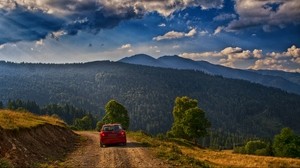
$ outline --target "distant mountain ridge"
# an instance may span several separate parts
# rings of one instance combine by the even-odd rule
[[[300,95],[300,73],[292,73],[280,71],[262,70],[247,70],[235,69],[219,65],[212,64],[208,62],[204,61],[196,61],[189,59],[180,57],[175,55],[173,56],[163,56],[156,59],[148,55],[144,54],[137,54],[139,55],[134,55],[130,57],[126,57],[118,61],[119,62],[148,66],[157,67],[179,69],[193,70],[197,70],[213,75],[218,75],[222,76],[226,78],[239,79],[246,80],[251,82],[260,84],[271,87],[279,88],[286,91],[291,93],[295,93]]]

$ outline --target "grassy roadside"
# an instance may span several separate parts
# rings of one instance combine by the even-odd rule
[[[167,161],[173,165],[183,167],[249,167],[253,168],[270,167],[300,167],[300,159],[294,158],[285,158],[265,156],[260,156],[240,154],[236,154],[231,151],[233,150],[227,150],[219,151],[207,149],[202,149],[193,145],[191,142],[185,140],[179,139],[166,139],[155,137],[148,136],[141,132],[128,132],[128,135],[137,141],[151,148],[157,157]]]
[[[35,127],[39,125],[48,124],[60,126],[64,127],[65,125],[63,121],[59,119],[53,117],[47,116],[38,116],[28,112],[16,112],[9,110],[0,110],[0,127],[6,130],[17,130],[23,128],[31,128]]]
[[[157,157],[163,160],[165,160],[169,163],[174,166],[187,167],[212,167],[214,166],[206,161],[202,161],[195,159],[184,153],[182,151],[180,147],[184,146],[187,148],[193,148],[193,146],[190,142],[182,140],[176,140],[166,141],[162,139],[157,138],[153,138],[141,132],[127,132],[127,135],[130,137],[146,146],[151,147],[152,150]]]

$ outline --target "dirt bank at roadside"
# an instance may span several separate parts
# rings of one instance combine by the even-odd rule
[[[15,130],[5,130],[0,127],[0,159],[5,160],[15,167],[31,167],[39,163],[43,163],[48,162],[54,160],[59,160],[65,156],[69,152],[74,148],[76,142],[79,138],[75,133],[66,127],[48,124],[44,124],[31,128],[26,128]]]

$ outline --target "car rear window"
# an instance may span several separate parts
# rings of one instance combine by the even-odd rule
[[[119,125],[107,125],[103,126],[102,130],[105,131],[118,131],[122,129],[123,128]]]

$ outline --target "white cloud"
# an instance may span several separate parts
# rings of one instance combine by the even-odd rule
[[[165,34],[161,36],[154,37],[153,40],[159,41],[164,40],[179,39],[179,38],[188,37],[194,37],[197,33],[196,29],[191,29],[188,33],[180,32],[172,31],[168,32]]]
[[[131,49],[129,49],[128,52],[130,53],[135,52]]]
[[[242,29],[253,27],[261,27],[264,31],[269,32],[267,31],[272,31],[274,27],[279,28],[283,28],[289,24],[300,24],[300,0],[236,0],[235,8],[236,12],[239,16],[239,18],[230,22],[226,29],[228,31],[236,31]]]
[[[204,36],[210,33],[206,30],[203,30],[198,33],[202,36]]]
[[[5,44],[1,44],[3,45],[0,45],[0,50],[4,48],[5,46]]]
[[[228,20],[235,19],[237,16],[235,14],[231,14],[226,13],[222,14],[221,14],[213,18],[214,21],[219,21]]]
[[[195,60],[211,60],[212,58],[216,59],[218,64],[230,67],[236,67],[245,64],[249,65],[243,68],[257,69],[261,69],[280,70],[294,72],[300,72],[300,49],[293,45],[284,52],[272,52],[264,54],[262,50],[258,49],[254,49],[253,51],[248,50],[244,50],[239,47],[227,47],[220,51],[193,53],[184,53],[180,54],[181,57],[188,58]],[[251,62],[253,63],[251,66]],[[249,64],[250,61],[250,66]]]
[[[223,57],[223,54],[219,52],[213,51],[215,52],[210,52],[194,53],[183,53],[179,55],[182,57],[187,58],[195,60],[200,60],[210,57]]]
[[[254,58],[259,58],[259,59],[263,57],[262,50],[255,49],[254,48],[253,53]]]
[[[159,41],[162,40],[176,39],[184,37],[185,34],[182,32],[181,32],[172,31],[168,32],[165,34],[161,36],[154,37],[153,40]]]
[[[184,35],[187,37],[194,37],[197,33],[196,29],[194,28],[192,29],[186,34]]]
[[[131,44],[127,43],[129,44],[125,44],[123,45],[118,49],[126,49],[131,48]]]
[[[157,26],[161,27],[166,27],[166,24],[164,23],[162,23]]]
[[[213,35],[217,35],[218,34],[222,31],[223,31],[224,27],[222,26],[218,26],[215,30]]]
[[[41,40],[36,41],[35,45],[37,46],[41,46],[45,44],[44,43],[43,39],[39,39]]]

